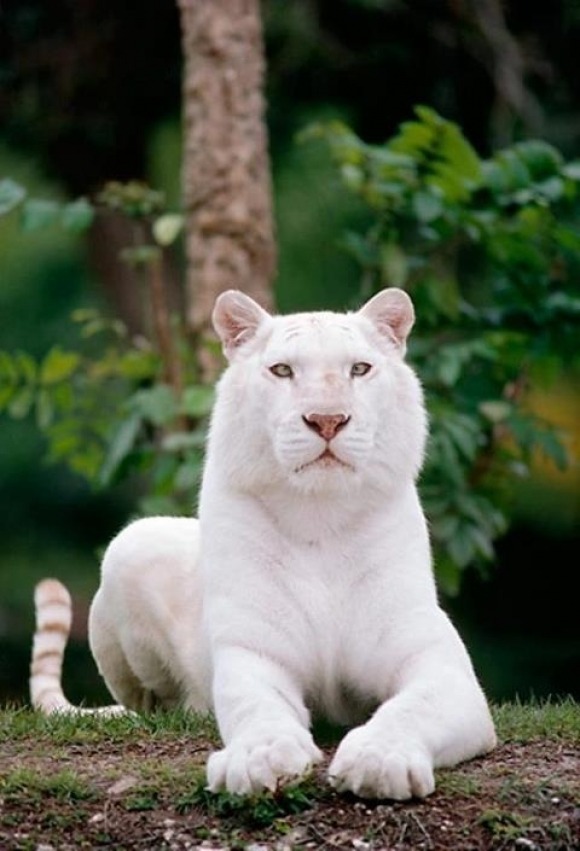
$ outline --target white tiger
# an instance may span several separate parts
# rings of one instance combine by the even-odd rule
[[[110,691],[123,707],[141,711],[158,704],[214,712],[225,747],[210,756],[207,767],[208,788],[242,794],[270,788],[306,773],[322,756],[311,735],[311,717],[320,715],[340,724],[355,725],[343,738],[327,771],[332,786],[364,797],[403,799],[426,796],[434,790],[434,768],[453,765],[494,748],[495,734],[487,704],[461,640],[437,602],[427,528],[414,484],[422,464],[427,428],[419,381],[404,360],[406,340],[414,321],[413,305],[405,292],[391,287],[377,294],[357,313],[318,312],[272,317],[242,292],[226,291],[216,302],[213,321],[230,364],[220,380],[209,436],[198,520],[158,517],[136,521],[114,538],[103,559],[101,584],[91,607],[89,626],[91,649]],[[37,589],[38,628],[31,681],[32,703],[43,711],[74,711],[62,693],[60,679],[67,591],[50,579]]]

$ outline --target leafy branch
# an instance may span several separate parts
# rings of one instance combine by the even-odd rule
[[[346,233],[342,245],[361,265],[361,289],[365,296],[388,284],[404,287],[411,293],[417,307],[418,327],[409,351],[424,384],[431,417],[431,440],[421,486],[436,549],[439,576],[447,592],[457,590],[464,567],[494,559],[494,540],[507,528],[510,511],[510,482],[528,474],[535,454],[540,451],[562,468],[567,460],[564,435],[540,420],[528,404],[530,386],[578,366],[577,343],[580,297],[576,283],[580,274],[580,161],[566,163],[557,150],[541,140],[523,141],[486,160],[480,159],[459,128],[427,107],[416,107],[416,120],[404,123],[397,134],[384,145],[367,145],[342,123],[312,125],[302,135],[303,140],[322,139],[329,145],[331,156],[347,189],[363,201],[371,214],[371,224],[365,233]]]
[[[132,338],[121,320],[104,318],[96,309],[78,310],[72,317],[79,331],[78,347],[70,351],[55,346],[39,362],[25,352],[0,352],[0,409],[17,419],[32,415],[48,441],[48,461],[62,462],[94,484],[103,488],[133,473],[146,473],[150,484],[141,508],[145,511],[190,511],[201,468],[205,423],[213,398],[213,390],[199,382],[198,372],[182,321],[170,313],[164,269],[164,253],[180,235],[184,223],[181,214],[165,211],[163,195],[138,182],[107,184],[94,200],[83,198],[67,203],[28,197],[26,189],[8,178],[0,182],[0,215],[19,215],[22,228],[28,232],[47,227],[61,227],[79,234],[91,228],[98,216],[120,215],[131,222],[132,243],[122,251],[120,260],[142,271],[152,317],[150,339],[142,335]]]

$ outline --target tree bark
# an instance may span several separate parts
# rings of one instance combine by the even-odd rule
[[[276,262],[271,185],[263,95],[264,61],[259,0],[178,0],[181,16],[184,63],[184,158],[182,175],[186,221],[188,320],[191,329],[201,340],[208,334],[213,303],[220,292],[230,288],[240,289],[255,298],[267,309],[273,306],[272,286]]]

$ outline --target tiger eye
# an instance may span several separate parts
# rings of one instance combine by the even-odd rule
[[[292,368],[287,364],[282,363],[278,363],[273,365],[269,368],[270,372],[277,377],[282,378],[292,378],[294,374]]]
[[[350,373],[352,377],[357,377],[366,375],[372,368],[371,364],[364,362],[358,362],[352,365]]]

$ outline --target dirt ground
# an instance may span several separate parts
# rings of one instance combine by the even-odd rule
[[[439,774],[437,791],[426,800],[407,803],[368,803],[332,792],[325,782],[323,765],[311,780],[279,793],[241,801],[226,795],[211,796],[204,790],[202,770],[209,744],[184,738],[171,742],[151,740],[127,744],[116,742],[76,744],[50,753],[23,741],[3,745],[0,767],[0,851],[75,851],[79,849],[203,849],[217,851],[246,848],[252,851],[303,849],[348,849],[358,851],[389,849],[476,851],[483,849],[563,850],[580,849],[580,748],[569,742],[537,741],[526,744],[505,744],[487,757]]]

